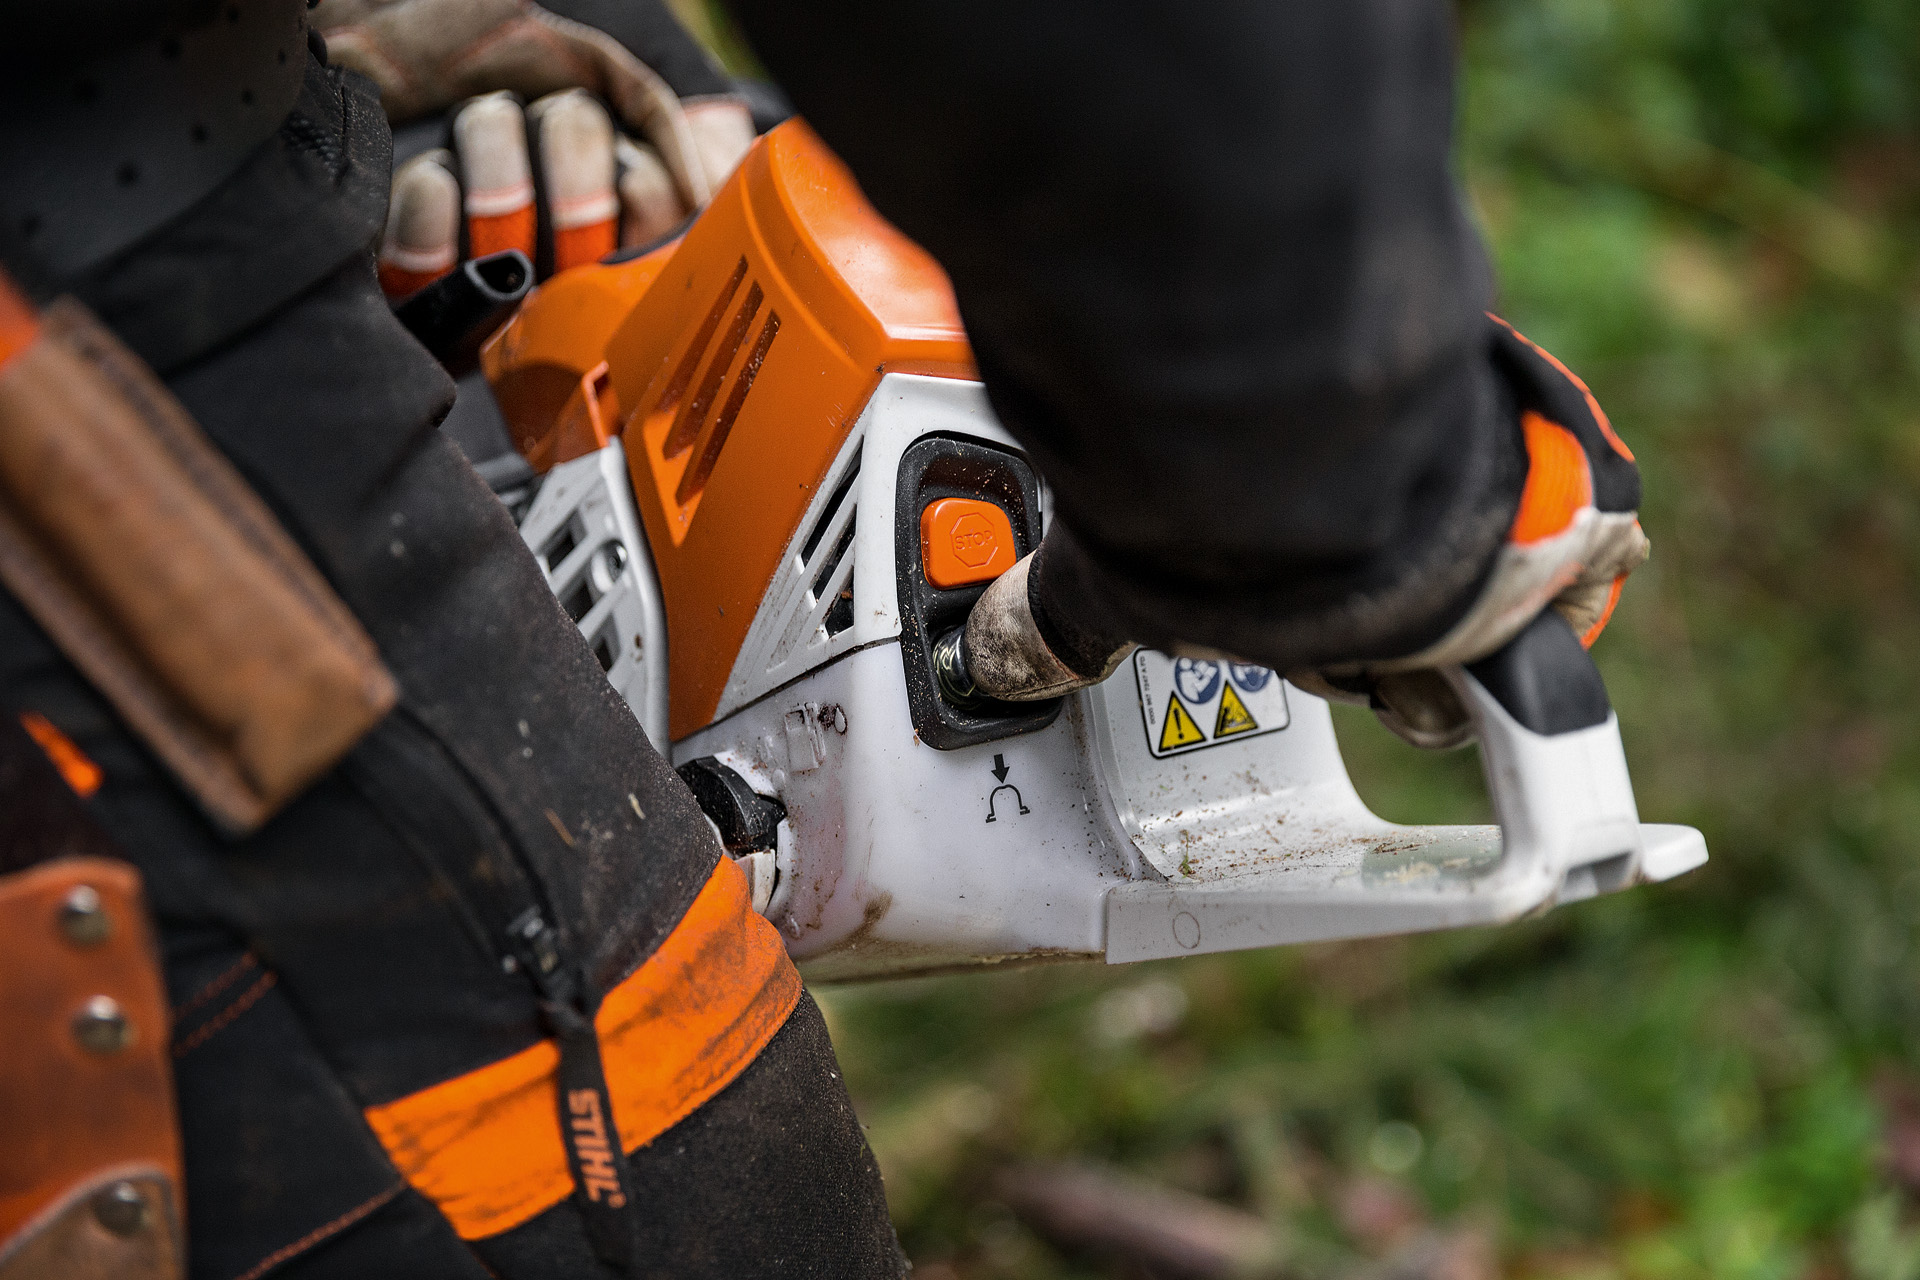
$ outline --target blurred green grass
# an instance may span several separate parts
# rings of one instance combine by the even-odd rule
[[[1064,968],[820,991],[908,1248],[925,1274],[982,1278],[1106,1276],[1099,1260],[1055,1251],[994,1201],[990,1173],[1008,1160],[1073,1156],[1110,1162],[1263,1214],[1301,1276],[1353,1274],[1385,1246],[1350,1210],[1355,1187],[1397,1188],[1415,1213],[1486,1233],[1511,1276],[1920,1279],[1920,1237],[1910,1196],[1888,1160],[1890,1098],[1920,1067],[1920,732],[1920,253],[1920,6],[1905,0],[1472,0],[1464,9],[1460,167],[1500,268],[1502,312],[1585,376],[1643,462],[1653,552],[1597,652],[1621,716],[1643,815],[1703,827],[1714,861],[1686,881],[1559,910],[1502,930],[1256,953],[1126,969]],[[1340,732],[1360,789],[1386,817],[1484,821],[1486,805],[1471,755],[1423,756],[1343,711]]]

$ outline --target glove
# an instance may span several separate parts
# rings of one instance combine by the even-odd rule
[[[728,92],[704,92],[685,100],[631,47],[639,44],[674,61],[679,80],[701,89],[725,89],[727,84],[657,0],[627,0],[606,10],[607,24],[619,23],[626,40],[527,0],[320,0],[312,16],[334,62],[366,74],[379,86],[390,121],[399,124],[453,109],[452,148],[427,151],[398,166],[380,259],[381,283],[390,297],[403,297],[451,270],[459,260],[463,235],[469,256],[519,248],[550,274],[665,235],[706,204],[752,143],[755,129],[745,100]],[[554,8],[578,8],[582,0],[554,0]]]
[[[1466,710],[1435,667],[1470,663],[1501,649],[1545,607],[1555,608],[1589,649],[1608,623],[1629,573],[1646,559],[1651,546],[1639,523],[1640,477],[1633,457],[1586,386],[1561,363],[1496,316],[1493,359],[1515,394],[1529,467],[1519,507],[1484,588],[1467,612],[1440,640],[1417,653],[1394,660],[1288,675],[1296,685],[1339,700],[1367,702],[1385,725],[1413,745],[1441,749],[1462,745],[1472,736]]]
[[[1606,626],[1628,574],[1646,558],[1649,544],[1636,518],[1641,488],[1637,467],[1588,389],[1556,360],[1495,317],[1491,357],[1518,410],[1514,446],[1526,453],[1526,478],[1516,514],[1477,597],[1441,639],[1416,653],[1395,659],[1288,672],[1290,682],[1327,698],[1370,704],[1387,727],[1416,745],[1440,749],[1465,743],[1472,732],[1467,712],[1436,667],[1473,662],[1500,649],[1548,606],[1560,611],[1588,647]],[[1031,585],[1049,549],[1047,543],[988,587],[960,629],[936,640],[932,655],[941,695],[964,710],[986,702],[1049,699],[1105,679],[1133,647],[1102,610],[1059,586],[1036,595]]]

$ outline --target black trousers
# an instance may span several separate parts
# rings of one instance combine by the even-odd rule
[[[250,838],[223,838],[12,598],[0,592],[0,710],[45,715],[104,770],[86,812],[144,876],[164,947],[186,1161],[191,1274],[213,1280],[263,1276],[601,1276],[570,1201],[472,1246],[398,1176],[361,1111],[518,1052],[546,1036],[531,981],[501,965],[501,930],[529,896],[550,913],[569,961],[603,992],[632,972],[669,933],[722,855],[695,803],[613,692],[492,495],[436,427],[452,396],[446,375],[393,320],[375,284],[369,247],[383,217],[385,127],[367,93],[315,64],[297,126],[192,214],[75,289],[160,367],[177,396],[273,509],[370,632],[401,686],[401,704],[333,771]],[[806,999],[751,1066],[705,1106],[633,1155],[645,1275],[891,1277],[903,1271],[878,1181],[817,1009]],[[190,342],[163,317],[182,306],[201,338]],[[322,268],[303,282],[284,268],[297,259]],[[198,280],[199,302],[163,285]],[[247,291],[248,270],[278,264]],[[329,235],[349,245],[330,265]],[[289,226],[306,252],[289,259]]]

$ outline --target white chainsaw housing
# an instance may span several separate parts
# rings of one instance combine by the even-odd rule
[[[670,746],[675,763],[713,755],[787,808],[777,854],[755,854],[756,897],[811,980],[866,978],[1044,958],[1104,958],[1108,962],[1494,923],[1553,905],[1679,874],[1706,861],[1705,840],[1691,828],[1639,824],[1616,722],[1547,738],[1519,726],[1464,670],[1449,673],[1473,712],[1500,826],[1397,826],[1370,813],[1347,778],[1325,702],[1256,669],[1186,663],[1197,708],[1221,707],[1211,736],[1198,713],[1168,737],[1160,689],[1170,669],[1152,654],[1129,662],[1102,685],[1073,695],[1050,727],[976,746],[937,751],[916,737],[903,672],[895,539],[896,483],[903,451],[928,433],[970,437],[1012,448],[977,382],[891,373],[880,381],[769,586],[725,689],[715,722]],[[655,742],[664,717],[665,629],[630,494],[600,495],[627,482],[618,443],[551,476],[522,527],[535,550],[585,504],[630,551],[607,600],[630,594],[641,641],[632,663],[611,673]],[[830,629],[829,606],[850,585],[853,614]],[[601,624],[598,603],[582,629]]]

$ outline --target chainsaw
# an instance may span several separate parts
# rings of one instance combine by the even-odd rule
[[[511,506],[549,585],[653,743],[676,764],[810,981],[859,979],[1058,959],[1123,961],[1494,923],[1689,870],[1707,860],[1699,831],[1639,821],[1616,719],[1585,650],[1551,610],[1492,659],[1443,673],[1470,710],[1498,825],[1410,827],[1377,818],[1346,774],[1327,704],[1260,666],[1139,650],[1106,682],[1053,701],[963,708],[943,699],[932,656],[992,580],[1037,546],[1049,519],[1048,488],[988,406],[944,272],[866,204],[849,172],[798,120],[764,135],[709,207],[674,239],[560,274],[532,292],[480,352],[480,365],[519,458]]]

